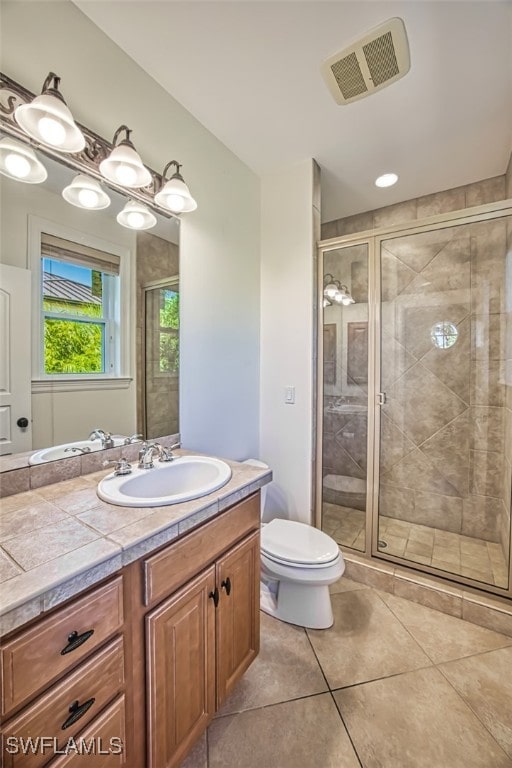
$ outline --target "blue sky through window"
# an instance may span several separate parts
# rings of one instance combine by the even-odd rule
[[[91,278],[92,274],[92,270],[88,268],[55,260],[56,259],[43,258],[43,270],[48,273],[69,279],[87,286],[91,287],[92,282]]]

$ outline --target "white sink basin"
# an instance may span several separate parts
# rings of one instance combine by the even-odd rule
[[[50,447],[45,449],[41,449],[30,456],[28,461],[29,465],[35,465],[70,457],[82,455],[82,451],[66,451],[67,448],[78,448],[85,449],[87,453],[102,450],[102,445],[100,440],[77,440],[77,441]],[[114,447],[118,447],[124,444],[124,437],[113,438],[114,443]]]
[[[102,479],[97,487],[97,494],[103,500],[112,504],[131,507],[160,506],[176,504],[209,494],[225,485],[231,477],[231,469],[226,462],[212,457],[200,456],[181,456],[168,463],[156,461],[153,469],[134,469],[130,475],[118,476],[113,473]]]

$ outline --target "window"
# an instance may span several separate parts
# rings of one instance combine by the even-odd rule
[[[179,371],[179,285],[177,280],[173,280],[164,286],[153,286],[145,288],[146,302],[146,363],[148,376],[154,377],[177,376]]]
[[[116,329],[119,325],[119,257],[42,232],[41,239],[40,300],[41,312],[41,375],[45,377],[70,376],[112,375],[116,373],[117,346]]]
[[[159,351],[159,372],[164,375],[164,373],[177,375],[179,366],[179,294],[177,288],[174,290],[167,288],[161,289],[160,296],[160,300],[161,304],[160,308]]]

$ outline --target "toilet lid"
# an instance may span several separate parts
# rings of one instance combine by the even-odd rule
[[[318,565],[330,563],[338,557],[340,552],[338,545],[332,538],[325,533],[311,526],[294,521],[275,519],[262,528],[261,537],[261,549],[264,554],[276,560],[304,565]]]

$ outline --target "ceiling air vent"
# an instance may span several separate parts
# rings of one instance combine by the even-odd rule
[[[404,24],[401,18],[392,18],[375,28],[364,37],[322,63],[322,74],[333,97],[338,104],[346,104],[371,94],[391,84],[405,75],[410,69],[409,48]]]

